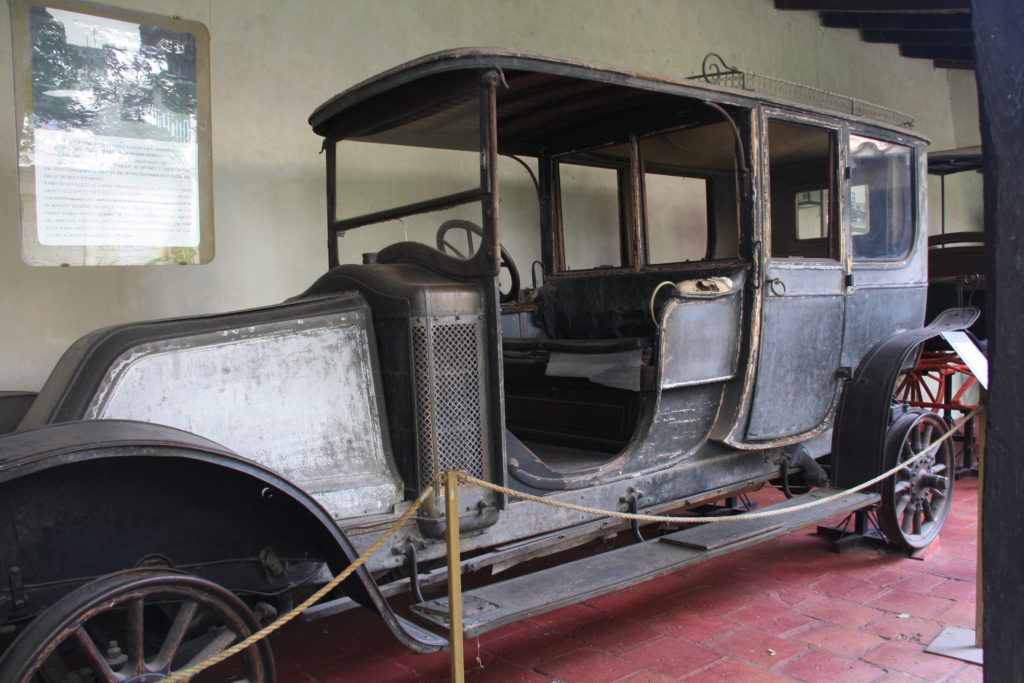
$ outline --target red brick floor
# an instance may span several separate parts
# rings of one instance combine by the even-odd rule
[[[833,683],[881,681],[982,681],[981,667],[924,652],[924,648],[948,625],[974,628],[976,564],[977,479],[967,478],[958,482],[953,510],[936,545],[922,561],[863,547],[836,555],[810,530],[797,532],[649,582],[639,586],[510,625],[465,642],[467,679],[473,681],[603,682],[714,681],[826,681]],[[331,683],[343,681],[445,681],[449,675],[448,653],[416,655],[399,644],[376,617],[362,610],[314,622],[290,624],[272,638],[281,683]]]

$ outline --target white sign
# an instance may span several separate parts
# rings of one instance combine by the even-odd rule
[[[208,263],[214,252],[211,170],[209,91],[209,33],[202,24],[171,17],[98,6],[76,0],[9,0],[17,86],[18,154],[22,260],[40,266],[182,265]]]
[[[198,149],[196,144],[98,135],[79,130],[74,131],[35,129],[35,151],[36,224],[39,242],[44,245],[187,246],[199,245],[198,168]]]
[[[942,336],[967,366],[985,389],[988,389],[988,363],[987,358],[968,335],[962,331],[941,332]]]

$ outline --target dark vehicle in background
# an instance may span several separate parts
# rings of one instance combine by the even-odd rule
[[[911,549],[933,541],[950,507],[952,452],[934,443],[946,425],[930,411],[892,406],[893,387],[926,338],[971,324],[971,311],[952,308],[926,328],[925,141],[904,126],[808,107],[747,90],[507,51],[466,49],[433,54],[373,77],[323,104],[309,119],[326,152],[329,270],[296,298],[266,308],[112,327],[87,334],[67,351],[38,395],[3,399],[10,432],[0,438],[0,617],[10,645],[0,658],[0,680],[71,681],[89,667],[113,680],[155,680],[228,645],[291,605],[293,593],[325,582],[375,541],[442,470],[462,470],[483,480],[557,501],[627,512],[697,511],[779,479],[809,492],[782,506],[861,483],[926,447],[932,453],[894,481],[755,528],[711,524],[684,529],[467,592],[466,635],[624,586],[847,512],[875,507],[886,536]],[[424,652],[446,644],[445,599],[421,600],[399,614],[387,599],[444,580],[444,507],[432,502],[308,617],[364,605],[377,611],[403,643]],[[519,500],[478,486],[460,490],[463,571],[494,571],[629,530],[631,523]],[[241,662],[249,680],[273,679],[273,659],[264,645],[249,650]]]

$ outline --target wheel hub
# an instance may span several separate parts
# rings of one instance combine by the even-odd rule
[[[938,440],[948,427],[941,417],[929,411],[911,409],[896,418],[887,435],[884,456],[886,466],[891,467],[906,462],[924,450],[925,455],[905,466],[903,470],[882,486],[880,524],[889,539],[910,549],[923,549],[935,539],[949,511],[954,482],[948,477],[953,468],[953,453],[949,443]]]

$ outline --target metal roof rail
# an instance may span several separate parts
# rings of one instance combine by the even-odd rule
[[[911,116],[893,109],[841,94],[775,77],[741,70],[726,63],[720,55],[710,52],[702,60],[702,73],[688,78],[715,85],[762,93],[803,104],[842,113],[876,120],[909,128],[913,127],[914,120]]]

